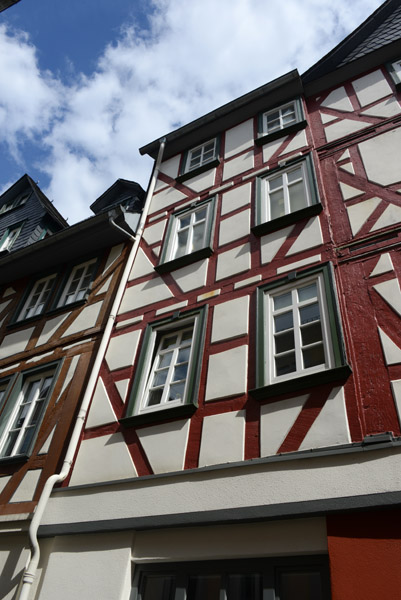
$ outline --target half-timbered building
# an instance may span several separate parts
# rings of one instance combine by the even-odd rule
[[[360,27],[304,75],[291,72],[140,149],[156,160],[143,215],[144,229],[121,302],[71,471],[64,483],[52,493],[38,530],[42,557],[32,596],[42,600],[93,597],[110,600],[237,599],[325,600],[389,598],[397,595],[400,586],[401,346],[400,234],[401,230],[401,8],[398,1],[388,0]],[[46,439],[37,438],[38,451]]]
[[[26,175],[0,197],[0,232],[2,248],[0,255],[0,528],[0,598],[14,598],[29,554],[28,527],[48,477],[58,473],[103,332],[121,275],[127,250],[131,245],[141,210],[144,192],[137,183],[119,180],[92,205],[95,216],[73,226],[68,224],[30,178]]]

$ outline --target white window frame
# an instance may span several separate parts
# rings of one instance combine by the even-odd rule
[[[265,381],[267,385],[334,368],[333,344],[330,329],[325,285],[322,272],[309,277],[303,278],[295,283],[285,285],[265,291],[265,319],[266,345],[267,351],[265,357]],[[314,302],[310,301],[300,302],[296,300],[297,290],[308,286],[316,282],[317,292],[317,301],[319,306],[325,362],[314,366],[305,368],[303,364],[302,349],[301,328],[298,309]],[[294,321],[294,337],[295,347],[296,369],[292,372],[280,375],[275,374],[275,345],[274,316],[281,312],[274,310],[274,298],[286,292],[292,292],[292,309]],[[290,310],[286,308],[281,311],[283,313]]]
[[[265,112],[263,115],[263,135],[269,135],[285,129],[290,126],[296,124],[299,120],[297,108],[297,101],[294,100],[281,106],[277,107]],[[279,126],[271,129],[268,121],[270,116],[274,114],[274,113],[278,113]],[[284,112],[291,107],[293,108],[294,118],[288,123],[284,123]]]
[[[193,253],[207,247],[210,236],[212,205],[211,201],[200,205],[193,209],[174,215],[174,220],[173,229],[170,235],[168,254],[168,258],[165,260],[173,260]],[[204,224],[202,242],[199,248],[195,249],[192,249],[194,234],[194,230],[195,226],[199,226],[201,222]],[[179,233],[185,230],[189,231],[185,251],[183,254],[177,257],[176,255],[178,248],[178,239]],[[205,209],[206,209],[206,217],[201,221],[196,221],[196,215]],[[180,220],[186,217],[190,217],[190,222],[188,226],[180,227]]]
[[[22,385],[1,436],[0,443],[0,458],[10,458],[14,456],[27,454],[33,443],[42,421],[43,415],[53,388],[56,369],[51,367],[50,369],[27,373],[23,376]],[[24,448],[24,440],[25,434],[31,429],[33,431]],[[7,448],[11,433],[15,433],[15,439]],[[37,381],[39,384],[36,389],[32,389],[30,384],[35,384]]]
[[[401,81],[401,59],[397,60],[392,63],[392,66],[394,70],[395,75],[398,77],[399,81]]]
[[[137,412],[139,414],[161,411],[185,404],[187,400],[188,388],[188,376],[191,372],[192,366],[194,346],[196,342],[197,328],[197,318],[196,316],[189,319],[185,319],[174,326],[168,325],[157,328],[153,330],[149,344],[148,351],[144,368],[144,375],[141,387],[139,392],[141,400]],[[172,358],[165,383],[164,383],[161,402],[152,406],[148,406],[149,395],[152,389],[156,389],[156,386],[152,386],[155,376],[159,369],[160,360],[165,351],[161,350],[163,342],[167,337],[178,334],[181,343],[183,333],[192,329],[192,338],[190,346],[190,352],[187,369],[187,375],[183,394],[181,398],[173,401],[168,401],[168,392],[173,376],[175,366],[177,366],[177,359],[179,351],[183,346],[179,343],[175,345],[172,351]]]
[[[302,175],[302,181],[306,202],[305,206],[301,208],[306,208],[312,205],[312,195],[310,186],[309,175],[306,163],[305,161],[295,163],[289,167],[274,171],[274,172],[262,178],[261,183],[262,183],[261,202],[262,202],[261,209],[262,214],[261,216],[262,222],[269,222],[281,217],[298,212],[291,210],[290,199],[290,189],[293,183],[288,183],[288,175],[301,167]],[[271,204],[271,194],[273,194],[275,190],[270,190],[270,182],[280,176],[283,178],[283,184],[282,186],[284,198],[284,214],[277,217],[272,217]]]
[[[13,245],[19,236],[22,228],[22,224],[15,226],[10,226],[5,233],[1,242],[0,251],[10,250]]]
[[[94,258],[74,266],[63,289],[63,291],[57,304],[58,307],[67,306],[75,302],[85,299],[86,294],[90,288],[93,279],[95,266],[98,259]],[[76,280],[76,274],[80,269],[84,269],[78,280],[77,286],[74,291],[71,291],[73,284]]]
[[[56,273],[51,275],[47,276],[40,279],[35,282],[27,298],[18,314],[17,321],[21,321],[41,314],[42,313],[51,293],[56,276]],[[38,294],[38,289],[42,286],[42,288]],[[25,314],[29,311],[32,314]]]
[[[190,172],[203,166],[211,162],[217,158],[217,138],[212,138],[206,142],[195,147],[189,150],[185,162],[185,166],[184,173]],[[199,153],[199,160],[197,160],[196,164],[191,164],[194,159],[194,154]],[[212,154],[210,154],[210,150],[208,150],[208,146],[213,143]]]

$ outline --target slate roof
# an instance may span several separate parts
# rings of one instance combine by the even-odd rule
[[[378,28],[361,43],[338,65],[340,67],[369,53],[385,45],[397,40],[401,37],[401,4]]]

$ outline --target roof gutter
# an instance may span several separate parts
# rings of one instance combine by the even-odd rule
[[[49,477],[45,484],[29,529],[29,535],[31,547],[31,557],[23,575],[19,600],[28,600],[35,580],[40,557],[40,549],[37,536],[38,529],[52,491],[55,485],[65,480],[70,472],[80,439],[86,417],[95,387],[98,380],[99,373],[111,335],[114,324],[130,273],[137,253],[152,199],[155,186],[166,143],[166,138],[160,140],[158,154],[150,180],[143,211],[136,233],[135,238],[127,234],[134,241],[122,275],[118,288],[103,334],[102,338],[83,398],[64,460],[62,468],[60,472]]]

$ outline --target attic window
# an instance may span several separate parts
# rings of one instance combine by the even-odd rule
[[[401,89],[401,58],[387,65],[388,69],[389,72],[395,84],[396,89]]]
[[[7,202],[0,207],[0,214],[6,212],[23,205],[24,204],[25,204],[30,194],[29,192],[22,192],[22,193],[12,200],[8,202]]]

